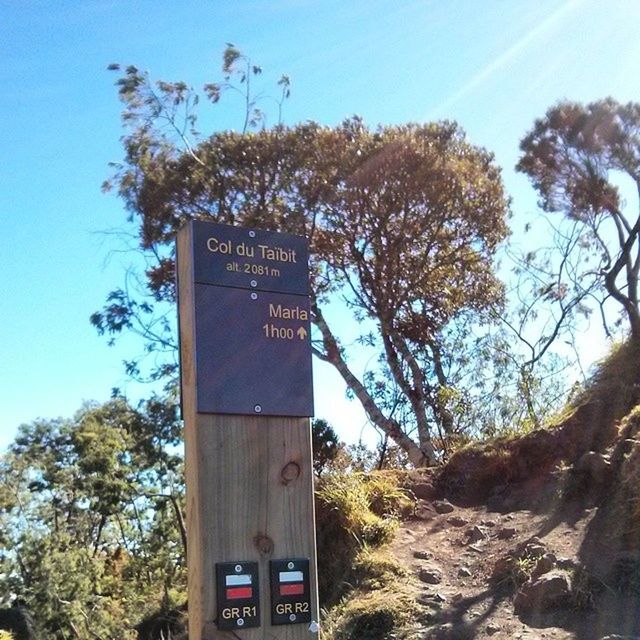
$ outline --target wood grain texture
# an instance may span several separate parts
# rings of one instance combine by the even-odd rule
[[[183,414],[185,430],[189,591],[189,640],[215,640],[235,638],[250,640],[297,640],[314,637],[306,624],[271,627],[270,620],[269,559],[310,558],[313,620],[318,620],[311,436],[309,419],[250,416],[208,415],[196,413],[195,380],[195,341],[191,239],[188,225],[178,233],[178,276]],[[261,627],[230,632],[219,631],[215,623],[216,613],[215,563],[232,561],[258,561],[260,574]]]

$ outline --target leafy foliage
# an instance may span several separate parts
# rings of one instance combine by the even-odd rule
[[[337,457],[341,447],[336,433],[326,420],[317,419],[312,421],[312,437],[313,459],[313,465],[315,473],[319,476],[326,470],[331,467],[332,463]]]
[[[361,638],[378,639],[392,637],[415,622],[417,612],[416,603],[408,590],[407,570],[390,557],[385,545],[393,538],[400,514],[404,513],[414,505],[399,484],[397,474],[374,472],[370,474],[353,473],[345,475],[335,474],[321,479],[317,493],[319,573],[320,606],[330,606],[323,620],[323,635],[331,639]]]
[[[134,639],[134,625],[145,612],[184,598],[185,583],[182,464],[180,457],[171,451],[181,436],[174,408],[154,398],[136,410],[119,397],[105,404],[85,406],[72,420],[37,421],[21,427],[18,437],[0,463],[0,530],[2,534],[0,560],[0,594],[18,596],[34,614],[42,637],[58,639],[69,638]]]
[[[380,562],[375,562],[371,553],[392,540],[398,525],[398,516],[410,507],[411,502],[406,494],[398,485],[397,478],[393,475],[377,473],[367,475],[359,473],[331,474],[320,479],[316,493],[316,505],[319,583],[319,594],[321,606],[335,604],[348,590],[354,578],[364,579],[380,572],[388,573],[388,566],[380,567]]]
[[[609,298],[615,300],[622,308],[634,340],[640,340],[640,309],[638,305],[638,276],[640,268],[640,207],[634,212],[621,193],[622,181],[629,181],[637,194],[640,185],[640,103],[622,105],[610,98],[587,104],[562,102],[548,110],[544,118],[537,121],[532,130],[521,142],[522,156],[516,168],[528,175],[541,198],[540,203],[546,212],[562,212],[568,221],[572,242],[568,244],[561,264],[565,264],[578,252],[586,254],[580,266],[580,271],[551,283],[550,293],[561,299],[581,301],[589,294],[602,293],[597,300],[602,307]],[[580,282],[579,290],[568,296],[575,282]]]
[[[172,349],[175,339],[153,330],[155,308],[173,303],[173,241],[178,227],[193,218],[307,235],[311,250],[312,321],[315,325],[314,354],[337,368],[353,396],[360,401],[372,423],[405,450],[414,465],[437,460],[434,432],[445,438],[459,427],[462,414],[454,404],[469,368],[457,355],[459,330],[485,323],[487,311],[499,309],[503,299],[502,287],[493,273],[493,256],[507,233],[505,218],[508,206],[499,172],[490,153],[469,143],[459,125],[450,122],[369,128],[355,116],[332,129],[312,123],[252,131],[261,121],[253,117],[256,100],[249,83],[261,70],[231,44],[223,54],[223,82],[206,88],[216,102],[222,90],[239,90],[245,97],[245,122],[241,133],[217,132],[204,139],[193,129],[196,99],[183,83],[154,83],[132,66],[117,83],[125,109],[123,119],[130,131],[124,139],[125,161],[116,170],[113,182],[139,226],[140,249],[149,257],[144,302],[115,291],[104,310],[91,317],[99,332],[113,335],[125,330],[136,330],[151,345]],[[325,311],[341,297],[362,329],[357,341],[377,365],[362,374],[349,362],[346,338],[332,328]],[[189,126],[176,126],[177,107],[181,108]],[[283,77],[278,85],[287,98],[290,83]],[[156,376],[172,372],[167,366],[156,370]],[[137,363],[132,363],[131,372],[138,373]]]

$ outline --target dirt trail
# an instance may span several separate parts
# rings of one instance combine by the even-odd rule
[[[553,560],[554,567],[570,571],[579,565],[578,556],[587,528],[597,509],[582,510],[577,517],[559,518],[524,510],[507,513],[491,512],[485,507],[462,508],[443,501],[417,500],[415,515],[404,522],[391,548],[392,554],[411,571],[411,581],[422,610],[424,625],[430,627],[423,638],[458,640],[474,638],[512,639],[539,638],[557,639],[606,637],[608,625],[598,624],[593,613],[568,607],[559,612],[528,616],[515,615],[513,600],[518,587],[516,571],[531,571],[535,562],[529,557],[505,568],[505,558],[514,557],[517,549],[527,548],[538,557],[545,555]]]

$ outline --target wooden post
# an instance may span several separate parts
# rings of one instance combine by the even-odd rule
[[[194,225],[187,225],[178,234],[177,267],[179,298],[180,344],[183,416],[185,427],[185,455],[187,500],[189,640],[216,640],[224,638],[297,640],[316,636],[318,616],[311,439],[308,417],[203,413],[198,411],[198,360],[210,355],[199,352],[196,316],[196,287],[194,279]],[[260,626],[223,631],[218,626],[216,563],[239,563],[258,562],[259,573]],[[269,560],[309,558],[311,623],[271,626],[271,593]],[[260,359],[260,352],[252,355]]]

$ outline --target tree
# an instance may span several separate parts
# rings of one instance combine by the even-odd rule
[[[522,155],[516,169],[529,176],[540,197],[540,204],[546,212],[562,212],[571,225],[566,235],[575,240],[566,250],[559,264],[566,265],[575,252],[589,253],[590,261],[585,255],[580,271],[550,282],[549,293],[567,301],[581,300],[597,291],[605,292],[598,300],[601,308],[609,298],[620,304],[629,325],[631,337],[636,344],[640,343],[640,310],[638,306],[638,276],[640,268],[640,207],[626,206],[621,191],[625,179],[631,183],[636,194],[640,194],[640,103],[622,105],[610,98],[586,105],[564,101],[549,109],[544,118],[536,121],[532,130],[521,142]],[[572,283],[580,283],[578,291]]]
[[[315,473],[319,477],[329,468],[338,455],[343,445],[339,441],[338,437],[331,425],[325,419],[316,419],[312,421],[312,435],[313,465]]]
[[[220,132],[186,145],[158,124],[165,113],[194,102],[182,83],[152,85],[134,66],[117,82],[125,105],[124,120],[131,130],[124,140],[126,157],[113,179],[130,212],[139,223],[140,247],[152,260],[146,273],[148,290],[157,303],[173,303],[173,242],[176,231],[187,220],[196,218],[307,235],[310,242],[312,321],[316,329],[313,342],[314,355],[336,367],[353,396],[359,400],[372,423],[404,449],[413,464],[420,465],[437,460],[433,434],[455,432],[456,418],[451,408],[450,374],[459,355],[450,351],[447,337],[459,322],[484,322],[483,315],[502,304],[502,287],[493,273],[492,257],[507,233],[505,218],[508,207],[499,172],[490,153],[469,143],[459,125],[449,122],[368,128],[356,117],[331,128],[312,123],[240,133]],[[151,301],[140,302],[121,290],[112,293],[106,308],[91,318],[99,331],[114,334],[137,326],[151,345],[167,346],[167,334],[157,335],[150,331],[154,310]],[[327,305],[340,297],[345,301],[362,330],[358,339],[362,348],[372,349],[378,366],[362,375],[351,365],[346,347],[327,317]]]
[[[137,410],[118,397],[104,405],[84,407],[72,420],[39,421],[23,426],[7,454],[0,458],[0,585],[0,594],[16,594],[34,614],[42,637],[58,639],[73,637],[80,640],[133,638],[134,623],[156,605],[183,599],[186,586],[185,535],[182,516],[184,493],[181,458],[167,451],[178,442],[180,431],[174,408],[152,399]]]

